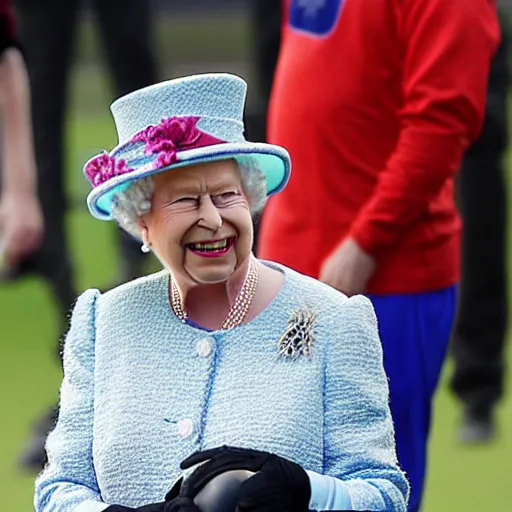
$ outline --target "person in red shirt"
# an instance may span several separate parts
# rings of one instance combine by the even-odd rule
[[[43,231],[43,218],[37,194],[35,163],[30,112],[30,97],[26,65],[16,36],[14,18],[9,0],[0,0],[0,111],[2,115],[2,149],[0,204],[0,269],[17,265],[21,259],[36,250],[41,242]]]
[[[499,28],[494,0],[285,0],[281,49],[273,85],[268,126],[269,141],[287,147],[293,162],[293,172],[287,188],[267,204],[259,234],[259,257],[274,260],[322,280],[348,295],[365,293],[372,299],[379,321],[386,368],[390,382],[391,405],[395,423],[399,459],[411,482],[410,511],[419,510],[424,478],[431,403],[449,341],[456,304],[456,286],[458,281],[461,224],[454,202],[454,178],[466,149],[477,138],[482,124],[490,62],[499,41]]]

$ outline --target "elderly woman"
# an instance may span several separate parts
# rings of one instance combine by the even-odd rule
[[[289,155],[283,148],[244,141],[242,116],[246,91],[246,82],[230,74],[196,75],[163,83],[126,95],[112,105],[120,142],[110,153],[97,156],[86,164],[85,173],[94,188],[87,199],[91,213],[101,219],[115,219],[127,231],[143,242],[142,251],[153,251],[165,267],[162,272],[125,284],[102,295],[96,290],[88,290],[77,300],[65,346],[59,421],[47,441],[48,464],[36,483],[35,507],[38,512],[178,512],[203,510],[197,498],[216,477],[235,469],[248,472],[236,493],[237,511],[367,510],[376,511],[405,511],[409,485],[397,464],[387,386],[375,316],[370,301],[361,296],[349,299],[335,290],[282,266],[258,260],[252,255],[253,232],[251,215],[261,211],[267,196],[285,187],[290,171]]]

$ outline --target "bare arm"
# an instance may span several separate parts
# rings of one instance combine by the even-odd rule
[[[30,111],[30,94],[26,66],[21,52],[15,46],[5,50],[0,59],[0,110],[2,117],[2,195],[0,199],[0,230],[5,258],[8,264],[14,265],[25,255],[36,249],[40,242],[43,228],[42,217],[37,197],[36,174]]]
[[[20,51],[13,47],[6,50],[0,60],[0,107],[3,121],[2,140],[2,164],[4,192],[12,192],[28,194],[34,193],[36,188],[34,155],[31,128],[30,109],[30,97],[26,67]]]

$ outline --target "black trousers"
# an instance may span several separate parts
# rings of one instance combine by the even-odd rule
[[[280,0],[252,0],[250,5],[251,11],[251,18],[254,66],[258,80],[260,95],[260,101],[258,105],[258,109],[252,112],[245,112],[246,137],[253,142],[267,142],[266,128],[268,107],[274,75],[280,48],[282,11]],[[254,218],[255,238],[253,249],[256,253],[260,218]]]
[[[507,325],[506,227],[506,191],[502,161],[508,140],[507,125],[507,95],[509,83],[507,42],[505,38],[492,64],[489,86],[487,109],[483,130],[479,139],[466,154],[459,178],[459,204],[464,223],[462,249],[462,275],[460,287],[459,309],[453,337],[453,353],[455,368],[451,384],[454,391],[473,414],[485,415],[491,412],[493,406],[500,398],[503,390],[504,364],[503,352]]]
[[[20,271],[24,273],[36,273],[47,279],[52,287],[64,320],[76,296],[72,262],[70,257],[65,227],[66,210],[68,206],[64,183],[64,133],[70,71],[81,6],[81,0],[15,0],[19,36],[25,52],[31,89],[35,147],[38,173],[38,184],[46,228],[44,241],[39,251],[24,262]],[[156,66],[151,45],[151,17],[149,0],[95,0],[92,4],[98,23],[107,61],[112,74],[116,97],[153,83],[157,80]],[[119,230],[119,236],[122,254],[125,264],[136,266],[141,260],[140,245]]]

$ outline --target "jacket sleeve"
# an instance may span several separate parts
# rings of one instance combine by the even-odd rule
[[[102,504],[92,458],[94,391],[94,358],[96,303],[99,294],[98,290],[88,290],[79,297],[72,314],[71,326],[66,338],[64,349],[64,376],[61,388],[59,418],[55,429],[50,434],[47,441],[48,464],[36,481],[35,498],[35,512],[102,512],[108,505]]]
[[[11,0],[0,0],[0,57],[5,50],[11,47],[15,47],[22,50],[22,48],[17,37],[15,20]]]
[[[366,252],[377,256],[398,241],[402,235],[424,215],[430,202],[436,198],[448,178],[452,178],[459,169],[464,152],[479,135],[484,115],[487,83],[491,61],[499,40],[499,26],[494,0],[401,0],[400,11],[401,20],[400,25],[404,64],[403,85],[403,107],[399,115],[400,133],[398,142],[380,175],[374,193],[360,211],[351,228],[350,235]]]
[[[334,320],[325,363],[324,469],[323,474],[331,476],[343,482],[354,510],[405,512],[409,491],[409,485],[397,462],[394,432],[389,405],[389,388],[383,365],[382,349],[378,333],[376,316],[370,301],[364,296],[354,296],[341,304],[339,319]]]

